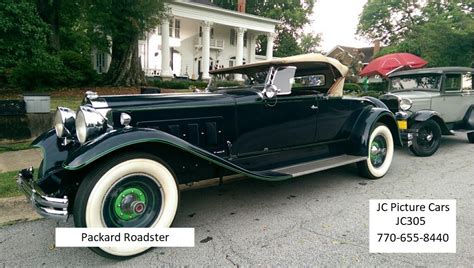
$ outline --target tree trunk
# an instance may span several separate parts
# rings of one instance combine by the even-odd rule
[[[37,0],[37,6],[38,12],[42,20],[49,25],[51,29],[51,33],[48,39],[50,48],[54,51],[60,51],[60,14],[61,0],[55,0],[51,1],[47,0]]]
[[[135,86],[140,85],[145,82],[144,74],[142,71],[140,60],[138,54],[138,35],[126,41],[112,40],[112,58],[109,70],[107,74],[106,84],[117,86]]]

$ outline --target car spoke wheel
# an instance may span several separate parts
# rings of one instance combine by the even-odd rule
[[[392,161],[394,150],[394,144],[392,135],[388,127],[382,124],[376,124],[370,136],[369,142],[368,159],[358,163],[359,173],[363,176],[370,179],[377,179],[383,177],[388,171],[390,167]]]
[[[177,211],[179,193],[175,178],[170,169],[159,159],[154,156],[146,154],[130,154],[115,159],[99,166],[88,175],[81,184],[75,198],[74,207],[74,221],[76,227],[100,228],[133,227],[163,228],[170,227]],[[112,258],[129,258],[147,251],[149,247],[122,248],[118,247],[90,248],[100,255]]]
[[[417,156],[431,156],[436,152],[439,147],[441,135],[441,131],[438,124],[432,120],[427,120],[429,121],[420,122],[413,125],[413,127],[417,132],[412,142],[412,146],[410,146],[410,150]]]

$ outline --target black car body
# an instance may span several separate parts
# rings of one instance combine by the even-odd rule
[[[389,76],[389,93],[380,97],[380,98],[396,116],[399,123],[402,139],[414,154],[418,156],[429,156],[435,153],[439,147],[441,135],[451,135],[455,132],[462,132],[467,134],[470,143],[474,143],[474,95],[472,75],[474,69],[463,67],[438,67],[395,72]]]
[[[64,219],[73,214],[76,227],[169,227],[177,209],[178,191],[176,185],[234,174],[240,174],[256,179],[276,181],[288,179],[350,163],[357,163],[361,174],[371,179],[383,177],[388,170],[392,159],[394,142],[399,143],[398,128],[393,114],[378,100],[367,98],[348,98],[340,96],[347,68],[336,60],[315,54],[280,59],[214,71],[207,91],[202,93],[105,96],[89,93],[77,114],[66,108],[58,108],[55,128],[44,134],[33,142],[34,146],[42,148],[45,157],[34,180],[31,169],[21,171],[18,182],[39,212],[48,217]],[[111,257],[126,257],[142,253],[145,249],[128,252],[95,247],[97,253]],[[219,86],[233,79],[241,81],[241,86],[223,88]]]

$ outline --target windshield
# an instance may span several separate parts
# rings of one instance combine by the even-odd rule
[[[267,76],[269,68],[268,69],[262,70],[256,72],[243,74],[235,72],[224,73],[216,74],[212,74],[211,81],[208,87],[208,90],[212,91],[224,89],[230,89],[240,87],[246,87],[259,88],[264,86]]]
[[[390,77],[390,91],[399,90],[404,90],[409,89],[411,90],[416,89],[435,90],[439,90],[440,86],[441,76],[440,74],[421,74],[417,75],[412,75],[402,76]]]

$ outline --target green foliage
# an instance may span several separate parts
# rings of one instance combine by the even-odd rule
[[[29,60],[44,52],[46,48],[46,37],[48,30],[46,24],[41,21],[37,14],[35,6],[30,1],[1,0],[0,5],[0,66],[0,73],[5,72],[9,72],[7,69],[15,67],[18,61]]]
[[[345,83],[344,86],[343,90],[346,91],[351,92],[355,92],[362,91],[362,87],[359,84],[355,83]]]
[[[298,41],[302,42],[302,30],[310,21],[310,16],[313,11],[315,0],[271,0],[267,1],[255,0],[248,0],[246,3],[246,11],[252,14],[274,19],[282,21],[282,25],[277,26],[276,31],[278,35],[275,42],[275,55],[280,57],[285,56],[289,56],[299,54],[306,50],[299,48]],[[214,0],[213,3],[221,7],[232,10],[236,10],[237,1],[225,0]],[[257,54],[266,54],[266,37],[260,37],[257,42]],[[319,40],[312,38],[310,44],[305,44],[307,49],[313,49],[319,45]],[[318,43],[313,42],[318,41]]]
[[[360,92],[356,95],[361,97],[364,96],[368,96],[372,97],[377,98],[384,94],[384,92],[378,91],[369,90],[369,91],[364,92]]]
[[[24,89],[31,90],[47,87],[74,86],[93,85],[98,80],[98,76],[92,68],[88,58],[71,51],[63,51],[58,55],[51,55],[45,52],[40,54],[28,61],[21,61],[18,66],[14,68],[9,80],[10,84]]]
[[[302,34],[300,40],[300,46],[303,53],[318,53],[319,49],[318,48],[322,39],[321,34],[317,34],[309,33],[307,34]]]
[[[474,40],[474,4],[456,0],[442,2],[438,1],[429,1],[424,5],[420,5],[416,2],[405,0],[387,1],[375,0],[367,3],[360,18],[358,29],[359,34],[372,39],[377,38],[381,39],[390,46],[382,49],[378,56],[398,52],[408,52],[420,56],[429,62],[428,66],[472,66],[474,62],[474,52],[473,48]],[[406,5],[410,6],[406,10]]]

